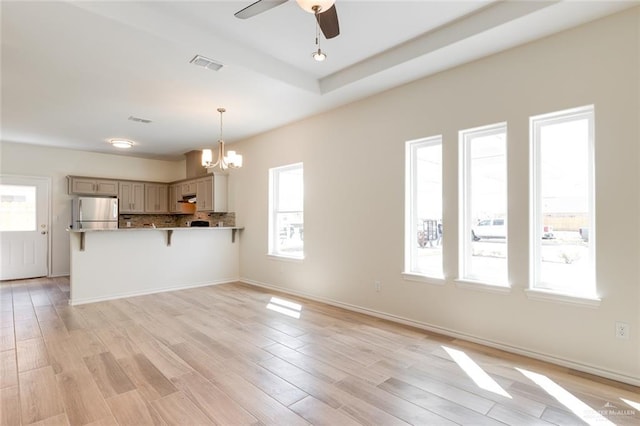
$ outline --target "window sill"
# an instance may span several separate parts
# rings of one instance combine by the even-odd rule
[[[403,279],[407,281],[420,282],[435,285],[445,285],[445,280],[444,276],[429,276],[411,272],[402,272],[401,275]]]
[[[532,300],[553,302],[587,307],[595,308],[600,307],[601,299],[597,297],[580,296],[563,294],[555,292],[536,289],[526,289],[525,292],[528,298]]]
[[[283,261],[287,262],[302,263],[303,262],[305,258],[304,256],[300,257],[289,256],[272,254],[267,254],[267,258],[271,259],[272,260]]]
[[[507,294],[511,292],[511,287],[507,285],[494,284],[478,281],[457,279],[455,282],[457,287],[463,289],[470,289],[470,290],[487,292],[503,294]]]

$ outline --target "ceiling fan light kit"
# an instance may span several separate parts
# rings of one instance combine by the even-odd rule
[[[307,12],[315,14],[320,13],[326,11],[334,5],[335,0],[295,0],[301,8]]]
[[[319,30],[321,30],[326,39],[334,38],[340,34],[339,25],[335,3],[336,0],[296,0],[299,6],[304,10],[315,15],[317,25],[320,29],[317,31],[316,44],[317,50],[312,53],[312,56],[315,60],[320,62],[325,60],[327,56],[321,49],[319,43]],[[288,0],[258,0],[235,13],[236,18],[246,19],[267,11],[277,6],[286,2]]]

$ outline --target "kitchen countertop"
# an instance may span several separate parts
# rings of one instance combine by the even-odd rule
[[[155,227],[157,228],[149,227],[134,227],[128,228],[108,228],[86,229],[75,229],[67,228],[67,231],[74,234],[78,234],[80,238],[80,251],[85,251],[86,242],[85,237],[86,234],[97,232],[101,233],[106,232],[112,233],[138,231],[159,231],[166,232],[167,236],[166,245],[171,246],[173,232],[177,231],[212,230],[231,230],[231,242],[234,243],[236,238],[236,232],[245,229],[242,227]]]
[[[157,228],[149,227],[138,227],[110,228],[86,229],[77,229],[67,228],[67,231],[76,233],[97,232],[103,232],[107,231],[111,232],[122,231],[163,231],[186,230],[241,230],[245,228],[239,227],[234,227],[155,227]]]

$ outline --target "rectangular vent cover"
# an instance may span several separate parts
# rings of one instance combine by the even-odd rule
[[[129,115],[128,120],[147,124],[152,122],[151,120],[147,119],[140,118],[138,117],[130,116]]]
[[[223,66],[222,64],[215,62],[215,61],[197,54],[190,62],[191,63],[197,66],[198,66],[212,70],[216,71],[220,70]]]

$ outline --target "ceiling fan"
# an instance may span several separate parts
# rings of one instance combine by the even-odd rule
[[[318,24],[326,39],[330,39],[339,35],[339,24],[336,9],[334,4],[336,0],[296,0],[299,6],[304,10],[315,15]],[[237,18],[246,19],[264,12],[284,3],[289,0],[258,0],[234,14]]]

